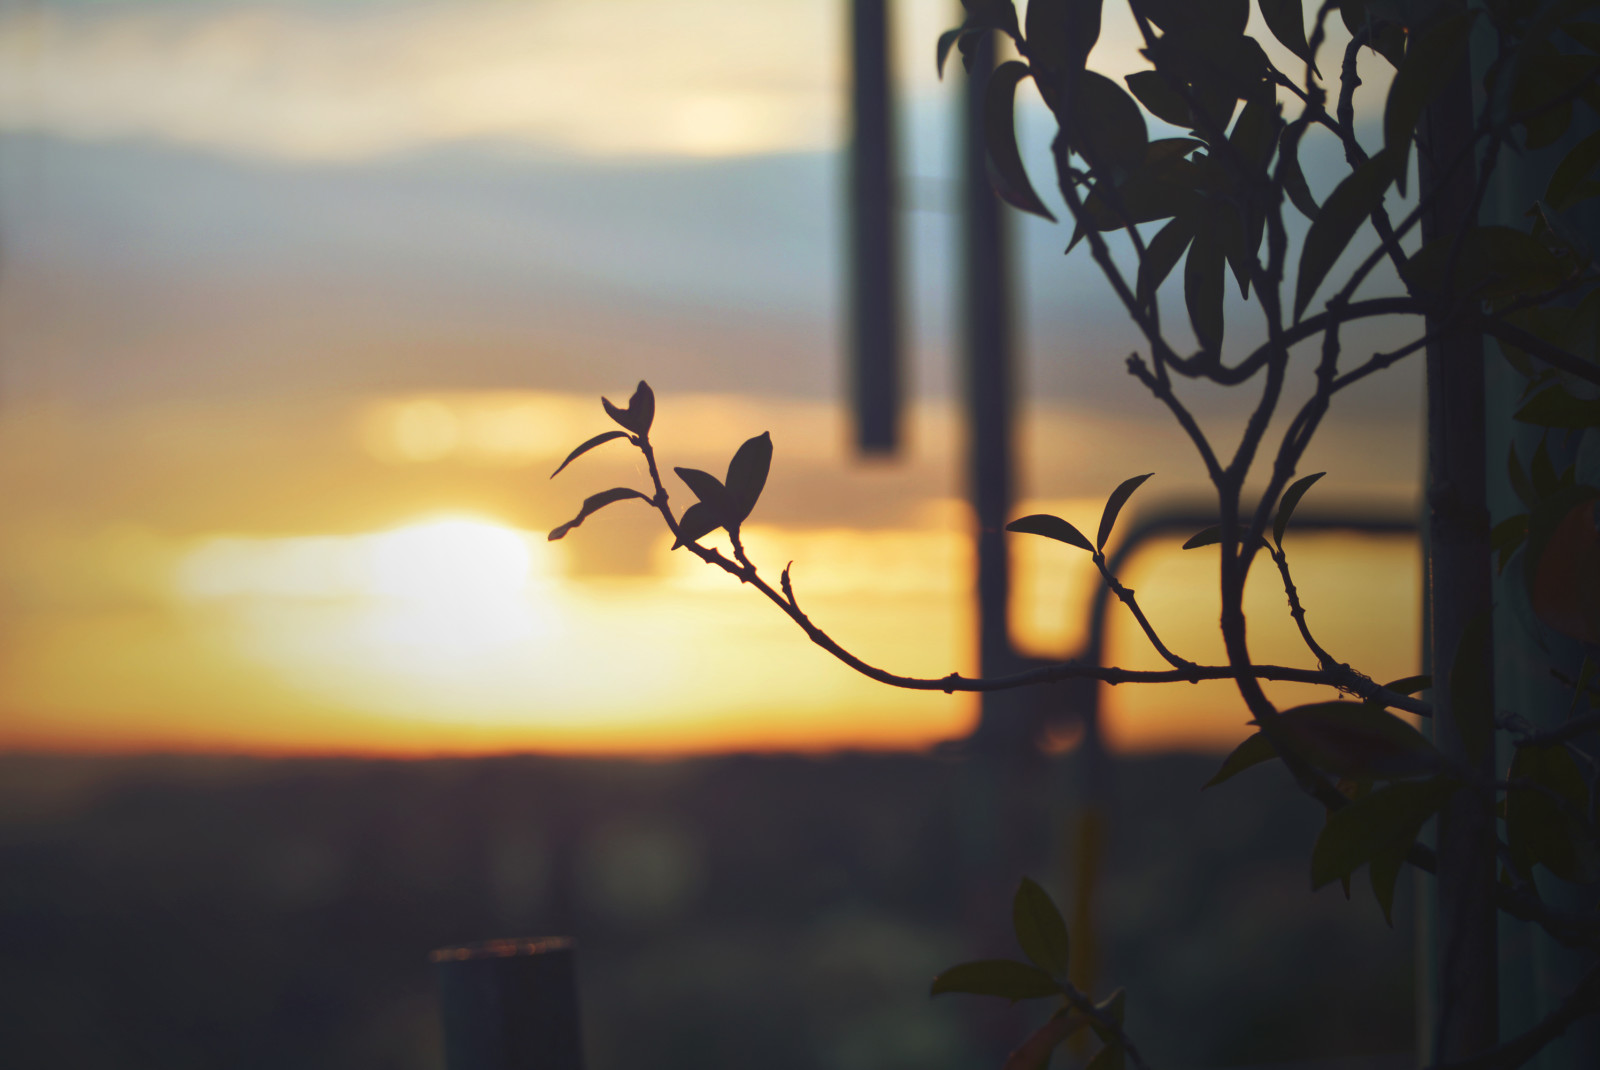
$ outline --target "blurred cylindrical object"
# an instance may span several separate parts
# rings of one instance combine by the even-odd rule
[[[857,451],[868,454],[892,454],[899,446],[902,397],[901,324],[892,71],[889,50],[890,39],[886,0],[852,0],[852,130],[850,160],[851,336],[851,378]]]
[[[504,939],[432,952],[440,1003],[447,1070],[583,1070],[573,950],[569,939]]]

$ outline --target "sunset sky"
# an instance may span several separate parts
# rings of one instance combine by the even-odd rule
[[[960,423],[953,405],[953,94],[933,77],[933,39],[955,18],[955,2],[897,2],[914,402],[906,454],[890,464],[851,458],[842,409],[842,3],[622,0],[120,4],[6,2],[0,4],[0,680],[0,747],[422,753],[507,750],[674,753],[756,747],[923,746],[967,731],[973,699],[890,691],[834,663],[746,588],[689,560],[635,502],[613,507],[558,544],[543,538],[591,492],[620,483],[643,487],[639,461],[617,442],[546,479],[572,445],[608,427],[598,395],[621,401],[643,377],[659,392],[657,438],[665,463],[721,470],[741,440],[770,430],[777,450],[767,494],[749,524],[750,552],[774,577],[787,561],[811,616],[869,661],[902,673],[972,672],[968,523],[959,482]],[[1016,219],[1024,373],[1022,512],[1048,508],[1092,528],[1105,495],[1126,475],[1157,471],[1133,508],[1199,498],[1193,452],[1120,367],[1135,343],[1082,250],[1064,260],[1064,229]],[[1414,671],[1419,580],[1416,548],[1402,540],[1303,538],[1298,581],[1325,646],[1380,679]],[[1418,368],[1349,392],[1304,469],[1328,471],[1319,500],[1405,509],[1416,499]],[[1015,634],[1033,654],[1066,655],[1080,639],[1091,580],[1083,554],[1019,537]],[[1246,731],[1225,687],[1112,691],[1108,733],[1123,747],[1220,746]],[[1127,579],[1175,647],[1200,661],[1216,658],[1213,557],[1162,548],[1137,561]],[[1278,591],[1263,574],[1251,615],[1261,659],[1303,663]],[[1093,63],[1119,75],[1138,66],[1128,28],[1111,20]],[[1210,428],[1232,435],[1244,399],[1201,392],[1195,403]],[[1036,101],[1024,101],[1023,148],[1042,176],[1049,131]],[[1118,628],[1110,654],[1127,665],[1149,664],[1135,630]],[[1385,343],[1372,329],[1347,340],[1355,350]]]

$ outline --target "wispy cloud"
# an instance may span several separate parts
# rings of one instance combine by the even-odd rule
[[[545,0],[539,3],[476,3],[289,7],[260,5],[36,7],[0,15],[0,129],[42,131],[80,138],[150,137],[245,154],[300,160],[361,159],[452,140],[489,139],[595,154],[715,156],[824,148],[839,141],[842,15],[833,5],[784,0],[732,4],[714,0]]]

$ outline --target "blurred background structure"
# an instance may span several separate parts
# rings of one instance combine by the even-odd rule
[[[972,512],[966,381],[985,383],[1014,461],[990,513],[1053,511],[1089,528],[1116,482],[1152,470],[1143,505],[1194,503],[1205,490],[1186,443],[1120,367],[1135,342],[1083,252],[1063,259],[1067,232],[1030,218],[993,218],[994,261],[1016,284],[989,297],[1013,381],[972,373],[974,314],[961,269],[970,156],[961,146],[964,76],[933,77],[933,40],[959,17],[954,0],[890,0],[876,192],[902,310],[872,328],[852,319],[849,191],[851,9],[841,1],[623,0],[121,3],[6,1],[0,7],[0,660],[0,982],[15,1008],[0,1045],[28,1066],[436,1066],[424,957],[430,947],[502,934],[571,931],[583,948],[591,1065],[957,1066],[984,1048],[987,1026],[922,996],[933,969],[986,948],[961,890],[997,819],[970,812],[971,770],[931,749],[974,732],[980,709],[971,697],[898,693],[853,676],[727,578],[692,567],[643,511],[614,506],[559,544],[543,539],[591,490],[641,479],[623,445],[596,451],[553,482],[544,477],[644,377],[659,393],[656,440],[666,462],[721,470],[740,440],[770,429],[775,468],[746,538],[757,564],[793,569],[812,617],[872,662],[925,676],[1071,652],[1084,644],[1096,581],[1085,560],[1043,540],[987,541],[1012,595],[980,651]],[[1245,733],[1225,685],[1102,693],[1104,743],[1123,761],[1102,897],[1104,975],[1142,989],[1154,1051],[1210,1066],[1317,1051],[1394,1051],[1410,1042],[1407,936],[1375,930],[1372,905],[1303,891],[1308,821],[1270,781],[1195,804],[1212,759]],[[1420,578],[1409,539],[1306,534],[1296,578],[1329,648],[1383,679],[1414,670]],[[1308,460],[1326,501],[1405,511],[1417,497],[1416,369],[1400,368],[1345,400]],[[1167,541],[1131,559],[1126,576],[1175,648],[1203,660],[1217,647],[1212,568]],[[1077,733],[1067,724],[1041,742],[1036,814],[1010,857],[1060,889],[1072,878],[1043,820],[1070,810]],[[1304,660],[1271,585],[1254,591],[1262,660]],[[1328,959],[1328,991],[1271,992],[1275,961]],[[1136,630],[1113,614],[1103,641],[1108,661],[1154,664]],[[1133,34],[1109,14],[1092,66],[1132,67]],[[876,329],[895,373],[869,388],[848,359]],[[1029,165],[1046,174],[1048,124],[1036,100],[1020,131]],[[1227,428],[1242,399],[1217,396],[1197,404],[1209,427]],[[858,425],[848,399],[898,398]],[[1354,983],[1373,1002],[1329,1008]]]

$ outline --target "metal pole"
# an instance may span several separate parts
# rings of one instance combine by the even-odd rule
[[[900,295],[893,102],[886,0],[852,0],[852,133],[850,158],[851,330],[851,369],[857,449],[863,453],[892,454],[899,445],[902,386]]]
[[[1490,612],[1493,600],[1486,479],[1486,418],[1484,349],[1482,339],[1467,331],[1455,331],[1431,341],[1426,350],[1428,452],[1427,493],[1429,559],[1426,577],[1434,734],[1440,749],[1487,780],[1494,777],[1494,747],[1472,755],[1451,713],[1450,672],[1463,631],[1476,616]],[[1462,1059],[1493,1048],[1498,1040],[1498,918],[1492,895],[1496,880],[1496,818],[1489,793],[1461,790],[1445,806],[1438,818],[1437,928],[1439,993],[1433,1059]],[[1451,177],[1447,166],[1473,138],[1472,78],[1466,63],[1422,116],[1418,149],[1419,196],[1433,207],[1422,215],[1423,242],[1455,234],[1475,224],[1473,169],[1459,167]],[[1465,9],[1464,0],[1438,4],[1438,16]],[[1492,674],[1493,652],[1486,652],[1484,675]],[[1483,684],[1492,696],[1492,679]]]
[[[976,528],[980,672],[986,676],[1004,674],[1016,665],[1008,628],[1010,574],[1004,528],[1013,504],[1013,367],[1008,236],[1002,205],[991,189],[983,133],[985,92],[995,63],[993,35],[986,35],[977,49],[966,84],[963,127],[963,363],[968,439],[967,486]],[[976,741],[981,748],[1009,752],[1030,748],[1028,720],[1015,692],[985,693]]]

